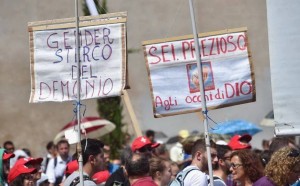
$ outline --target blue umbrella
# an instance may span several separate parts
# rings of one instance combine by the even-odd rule
[[[231,135],[232,136],[236,134],[242,135],[245,134],[249,134],[252,136],[257,133],[261,131],[262,131],[262,129],[254,124],[244,120],[230,120],[220,123],[218,123],[214,128],[209,131],[210,133],[221,134]]]

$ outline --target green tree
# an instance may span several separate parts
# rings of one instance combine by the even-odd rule
[[[111,152],[110,155],[112,159],[114,159],[119,158],[120,150],[123,146],[124,140],[124,134],[122,131],[122,129],[124,125],[122,122],[122,114],[123,108],[121,105],[121,97],[109,97],[111,98],[98,99],[97,102],[97,109],[100,116],[101,117],[110,121],[115,124],[116,127],[114,131],[100,138],[106,144],[110,144],[110,148]],[[100,5],[99,6],[99,1],[95,0],[94,0],[97,10],[99,14],[107,14],[106,0],[101,0],[102,4]],[[82,1],[84,15],[86,16],[90,15],[90,13],[86,4],[85,0]]]

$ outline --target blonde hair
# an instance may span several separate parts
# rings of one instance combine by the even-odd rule
[[[296,150],[290,147],[284,147],[275,152],[272,156],[270,161],[269,162],[266,166],[265,171],[265,176],[269,178],[271,181],[277,185],[284,185],[288,184],[288,181],[290,173],[294,171],[294,168],[300,164],[300,156],[296,154],[296,157],[291,156],[290,153]]]

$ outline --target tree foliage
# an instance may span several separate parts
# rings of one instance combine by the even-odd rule
[[[97,109],[100,116],[100,117],[108,120],[115,124],[116,127],[114,131],[100,138],[105,144],[109,144],[110,146],[111,153],[110,154],[111,159],[114,159],[119,158],[119,154],[120,150],[123,146],[124,138],[124,133],[122,132],[122,128],[124,125],[122,122],[122,112],[123,108],[121,104],[121,97],[112,97],[110,98],[98,99],[97,102],[98,107]],[[95,0],[94,0],[97,10],[99,14],[105,14],[107,13],[106,0],[102,0],[102,2],[100,6],[99,1]],[[84,15],[86,16],[90,15],[90,13],[85,0],[82,0],[83,10]]]

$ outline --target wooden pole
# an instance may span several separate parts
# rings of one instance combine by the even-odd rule
[[[130,98],[128,94],[127,90],[123,90],[123,97],[122,95],[125,104],[130,116],[136,136],[142,136],[142,133],[136,116],[130,100]]]

